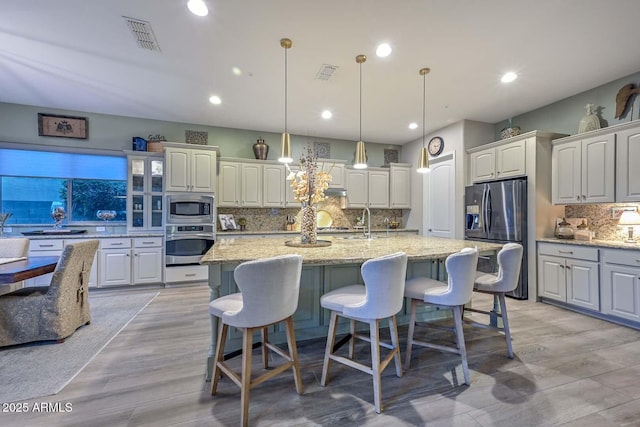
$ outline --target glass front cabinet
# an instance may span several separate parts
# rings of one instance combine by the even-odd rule
[[[157,154],[133,155],[127,155],[128,161],[127,224],[128,231],[141,231],[162,230],[163,220],[163,192],[164,158],[161,152]]]

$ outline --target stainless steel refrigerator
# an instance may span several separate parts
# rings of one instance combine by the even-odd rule
[[[515,179],[477,184],[465,188],[465,239],[469,240],[502,243],[516,242],[522,244],[524,248],[523,259],[518,286],[509,296],[523,300],[528,298],[527,273],[527,183],[526,178]],[[497,266],[493,260],[481,258],[478,263],[478,271],[493,272],[497,271]]]

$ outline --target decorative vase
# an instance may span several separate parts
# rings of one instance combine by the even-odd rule
[[[301,215],[301,224],[300,228],[301,236],[301,243],[306,244],[315,245],[317,242],[317,210],[315,206],[311,205],[303,205]]]
[[[594,104],[590,104],[585,105],[586,114],[581,120],[579,125],[579,129],[578,133],[581,133],[590,131],[600,129],[600,122],[598,117],[593,111]]]
[[[261,138],[257,140],[257,141],[253,146],[253,150],[255,158],[259,160],[266,160],[268,155],[269,147],[262,138]]]

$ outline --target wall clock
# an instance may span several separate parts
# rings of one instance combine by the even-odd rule
[[[435,157],[441,154],[444,148],[444,142],[442,138],[442,137],[437,136],[432,138],[431,138],[428,144],[428,150],[430,155]]]

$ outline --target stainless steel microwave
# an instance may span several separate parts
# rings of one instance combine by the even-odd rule
[[[215,222],[215,199],[213,195],[209,195],[190,193],[184,193],[182,194],[171,194],[167,195],[166,206],[167,215],[166,220],[166,224],[211,224]]]

